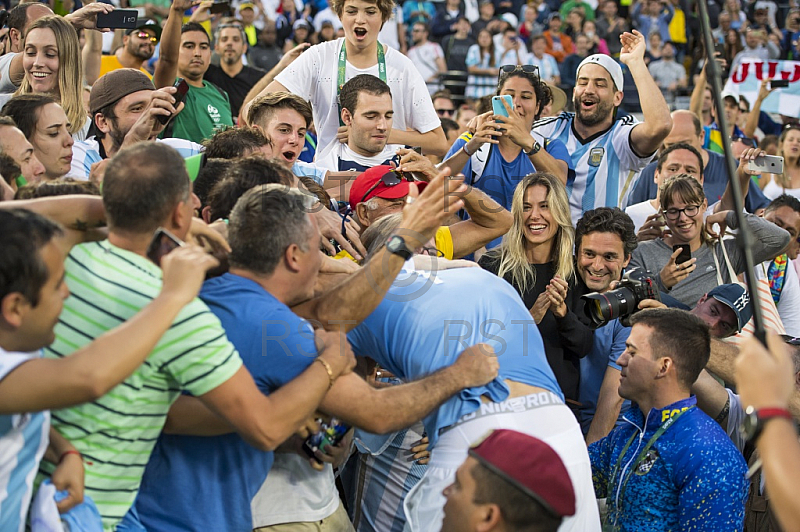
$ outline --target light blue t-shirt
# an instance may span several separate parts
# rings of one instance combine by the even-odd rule
[[[487,385],[466,389],[452,397],[426,417],[423,421],[431,446],[435,445],[440,429],[451,425],[461,417],[478,409],[481,403],[480,395],[485,394],[495,402],[506,400],[509,392],[504,379],[543,388],[564,397],[547,362],[539,331],[516,291],[504,280],[486,271],[476,268],[459,268],[436,272],[413,271],[411,263],[406,263],[384,299],[372,314],[347,335],[357,356],[367,356],[403,380],[419,379],[452,364],[463,350],[478,343],[486,343],[492,346],[500,364],[500,376]]]
[[[25,530],[25,524],[32,496],[35,474],[49,441],[50,411],[30,413],[6,414],[0,415],[0,529],[4,532],[21,532]],[[20,365],[42,354],[40,353],[9,353],[0,348],[0,381]]]
[[[607,368],[611,367],[617,370],[622,370],[616,361],[625,349],[625,344],[630,334],[631,328],[621,325],[617,318],[605,325],[595,330],[593,347],[589,354],[580,359],[580,381],[578,398],[581,404],[578,414],[579,421],[584,435],[588,432],[596,409],[600,391]],[[625,400],[619,416],[630,407],[630,401]]]
[[[322,186],[324,183],[327,170],[316,165],[317,164],[304,162],[300,160],[296,160],[291,170],[294,175],[298,177],[307,177],[314,180],[318,184]]]
[[[250,502],[261,486],[273,464],[273,453],[255,449],[235,433],[213,437],[199,437],[162,434],[148,463],[136,501],[135,507],[142,524],[149,530],[164,532],[175,530],[252,530],[252,520]],[[199,296],[220,320],[228,338],[234,345],[260,390],[266,395],[298,376],[315,360],[317,354],[312,327],[254,281],[230,273],[206,281]]]

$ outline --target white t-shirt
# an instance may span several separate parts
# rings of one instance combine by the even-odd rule
[[[658,210],[652,206],[649,200],[637,204],[631,205],[625,208],[625,212],[633,221],[635,228],[635,232],[638,232],[640,228],[645,222],[648,216],[655,214],[657,214]]]
[[[326,464],[323,470],[319,472],[312,469],[308,463],[308,459],[292,453],[275,453],[274,464],[262,486],[251,501],[251,509],[254,529],[283,523],[306,522],[317,522],[333,514],[339,506],[339,500],[331,464]]]
[[[33,481],[49,440],[50,415],[49,411],[29,413],[9,414],[0,414],[0,530],[12,532],[22,532],[25,528],[25,524],[33,490]],[[40,353],[7,352],[0,347],[0,381],[20,365],[41,355]]]
[[[438,73],[438,69],[436,61],[439,58],[445,59],[443,50],[439,44],[430,41],[421,45],[412,47],[408,52],[408,56],[417,68],[424,80],[429,80]],[[432,94],[441,87],[439,83],[428,83],[428,91]]]
[[[360,155],[351,149],[348,145],[337,142],[330,145],[323,153],[319,153],[316,159],[315,164],[321,169],[333,172],[353,171],[359,173],[375,166],[385,164],[396,155],[396,151],[404,146],[387,144],[384,149],[380,154],[369,157]]]
[[[0,93],[5,94],[11,94],[16,91],[18,87],[11,82],[10,75],[10,66],[12,61],[17,54],[18,53],[7,53],[7,54],[0,56]]]
[[[795,197],[800,199],[800,189],[791,189],[787,188],[785,189],[778,184],[774,178],[764,187],[763,191],[764,195],[771,200],[773,200],[782,194],[787,194]]]
[[[338,55],[345,40],[342,38],[312,46],[274,79],[290,91],[311,102],[318,135],[318,149],[324,150],[331,142],[337,142],[336,135],[339,125],[339,110],[337,102]],[[387,82],[391,90],[394,110],[393,127],[401,130],[414,129],[422,133],[433,131],[441,125],[424,81],[412,62],[398,51],[387,46],[385,53]],[[345,71],[345,81],[360,74],[378,75],[378,64],[366,69],[357,69],[348,62]]]
[[[392,11],[392,15],[384,24],[379,33],[378,41],[391,47],[396,50],[400,50],[400,45],[398,33],[398,24],[404,23],[402,8],[403,7],[395,5]]]

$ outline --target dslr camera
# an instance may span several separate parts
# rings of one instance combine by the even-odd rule
[[[661,301],[658,288],[651,273],[646,271],[640,272],[634,269],[624,274],[620,283],[617,288],[603,293],[596,292],[580,296],[585,301],[584,312],[591,321],[594,327],[598,328],[619,317],[621,325],[630,327],[630,316],[638,310],[639,303],[645,299],[653,299]]]

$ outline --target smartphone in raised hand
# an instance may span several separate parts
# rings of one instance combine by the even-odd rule
[[[116,9],[107,13],[97,13],[96,28],[123,29],[136,29],[138,18],[138,11],[135,9]]]

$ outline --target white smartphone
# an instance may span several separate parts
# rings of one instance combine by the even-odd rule
[[[748,166],[748,170],[753,173],[764,173],[783,174],[784,168],[784,158],[781,156],[775,156],[767,155],[762,157],[758,157],[754,160],[749,161]]]

